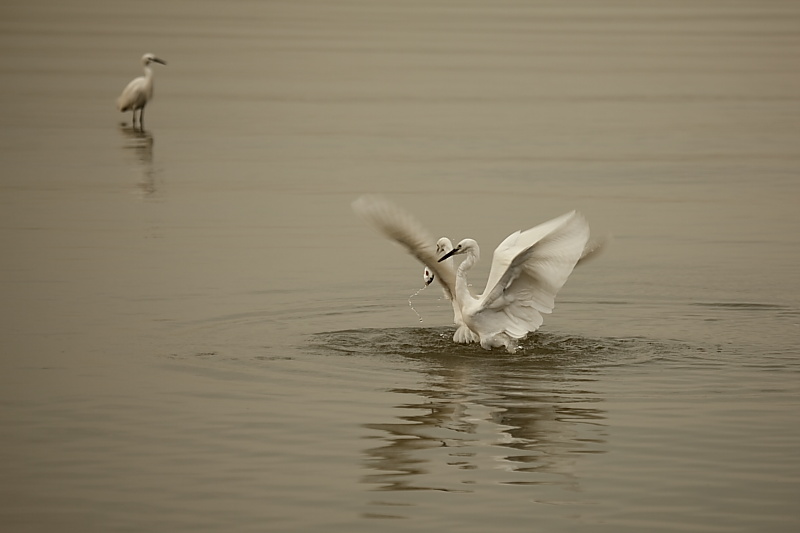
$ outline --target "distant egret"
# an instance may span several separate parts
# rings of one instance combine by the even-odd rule
[[[136,128],[136,111],[139,110],[139,127],[143,128],[143,117],[144,109],[147,103],[153,96],[153,71],[149,66],[152,61],[166,66],[166,62],[158,58],[152,53],[143,54],[141,61],[144,69],[144,76],[136,78],[129,83],[117,100],[117,108],[122,112],[132,111],[132,115],[133,127]]]
[[[466,274],[479,258],[480,251],[476,242],[466,238],[453,247],[449,239],[442,237],[434,246],[432,237],[413,216],[386,200],[375,196],[362,196],[353,203],[354,210],[389,238],[398,242],[425,265],[440,282],[446,295],[453,303],[454,321],[458,327],[453,338],[456,343],[479,342],[484,349],[503,346],[512,354],[518,347],[518,342],[543,323],[542,314],[553,312],[555,296],[577,264],[596,256],[603,247],[603,240],[588,245],[589,227],[584,217],[573,211],[523,232],[517,231],[505,239],[495,251],[486,289],[482,295],[475,297],[469,291]],[[451,257],[463,254],[468,255],[456,271],[453,266]]]

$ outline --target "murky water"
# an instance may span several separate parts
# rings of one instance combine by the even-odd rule
[[[0,131],[2,280],[0,406],[0,522],[7,531],[797,531],[800,488],[800,236],[800,151],[800,8],[789,2],[686,3],[268,2],[55,2],[0,7],[3,127]],[[349,203],[363,192],[381,192],[417,215],[435,235],[476,238],[488,252],[471,276],[477,290],[486,276],[491,249],[507,234],[578,207],[597,233],[615,236],[608,253],[574,272],[541,330],[515,356],[450,343],[452,311],[435,286],[427,289],[408,301],[421,286],[421,266],[354,217]],[[140,133],[113,104],[147,51],[168,60],[155,68],[155,95]]]

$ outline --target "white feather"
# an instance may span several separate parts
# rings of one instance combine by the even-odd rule
[[[136,121],[136,111],[139,110],[139,120],[142,125],[144,109],[150,99],[152,99],[154,90],[153,75],[153,71],[149,66],[152,61],[166,65],[166,62],[158,58],[151,53],[146,53],[141,59],[145,75],[132,80],[125,88],[117,100],[117,107],[120,112],[132,111],[134,126]]]
[[[432,271],[443,287],[448,298],[452,299],[454,294],[455,272],[452,262],[438,262],[434,238],[414,216],[399,207],[379,196],[373,195],[363,195],[353,202],[352,207],[356,213],[390,239],[395,241],[405,247],[407,251],[419,260]]]
[[[512,233],[495,250],[486,288],[478,298],[469,293],[466,273],[480,258],[480,250],[476,241],[464,238],[450,255],[467,254],[466,258],[457,269],[455,291],[456,299],[460,303],[463,321],[468,328],[479,336],[482,347],[489,349],[503,345],[512,354],[516,349],[518,341],[539,328],[543,322],[543,314],[550,314],[555,306],[555,297],[583,255],[589,238],[589,227],[584,217],[573,211],[525,231]]]
[[[364,195],[353,202],[352,207],[356,213],[390,239],[402,245],[406,250],[429,268],[441,285],[446,299],[451,300],[454,314],[454,322],[458,327],[454,335],[454,341],[462,343],[477,342],[478,336],[464,325],[459,304],[454,298],[455,282],[455,268],[451,259],[439,263],[438,259],[452,250],[453,246],[449,239],[442,237],[435,244],[432,236],[414,216],[380,196],[372,195]]]
[[[463,239],[454,249],[449,239],[441,238],[435,247],[432,237],[412,215],[384,199],[376,196],[362,196],[353,203],[354,210],[386,236],[402,245],[429,268],[440,281],[447,297],[453,301],[454,321],[458,326],[453,338],[457,342],[479,342],[486,349],[503,346],[512,353],[517,349],[518,341],[541,326],[544,314],[550,314],[554,308],[556,296],[575,267],[583,261],[596,256],[603,248],[604,240],[589,245],[589,227],[585,218],[574,210],[527,230],[514,232],[501,242],[495,250],[485,290],[478,298],[471,294],[465,273],[480,259],[480,249],[473,239]],[[465,259],[455,271],[451,257],[466,253]]]

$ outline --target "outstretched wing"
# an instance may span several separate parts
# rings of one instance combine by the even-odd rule
[[[363,195],[351,204],[355,212],[381,232],[384,236],[401,244],[406,250],[429,268],[440,282],[449,298],[453,300],[455,281],[455,272],[451,262],[437,263],[436,248],[436,241],[414,216],[380,196],[370,195]]]
[[[611,240],[611,235],[605,235],[605,236],[593,239],[587,243],[576,265],[576,267],[581,265],[595,258],[605,251]]]
[[[584,217],[575,210],[523,232],[516,232],[501,243],[495,251],[486,290],[480,298],[479,309],[500,312],[507,316],[505,332],[516,339],[538,329],[543,320],[541,313],[551,313],[555,305],[555,296],[564,284],[582,255],[589,238],[589,226]]]

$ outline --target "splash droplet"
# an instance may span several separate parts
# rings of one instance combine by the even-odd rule
[[[419,289],[414,293],[410,296],[408,300],[409,306],[412,310],[417,316],[419,320],[420,323],[424,322],[421,316],[416,310],[413,305],[412,300],[412,298],[416,296],[424,290],[426,289],[429,283],[426,283],[423,287]]]

